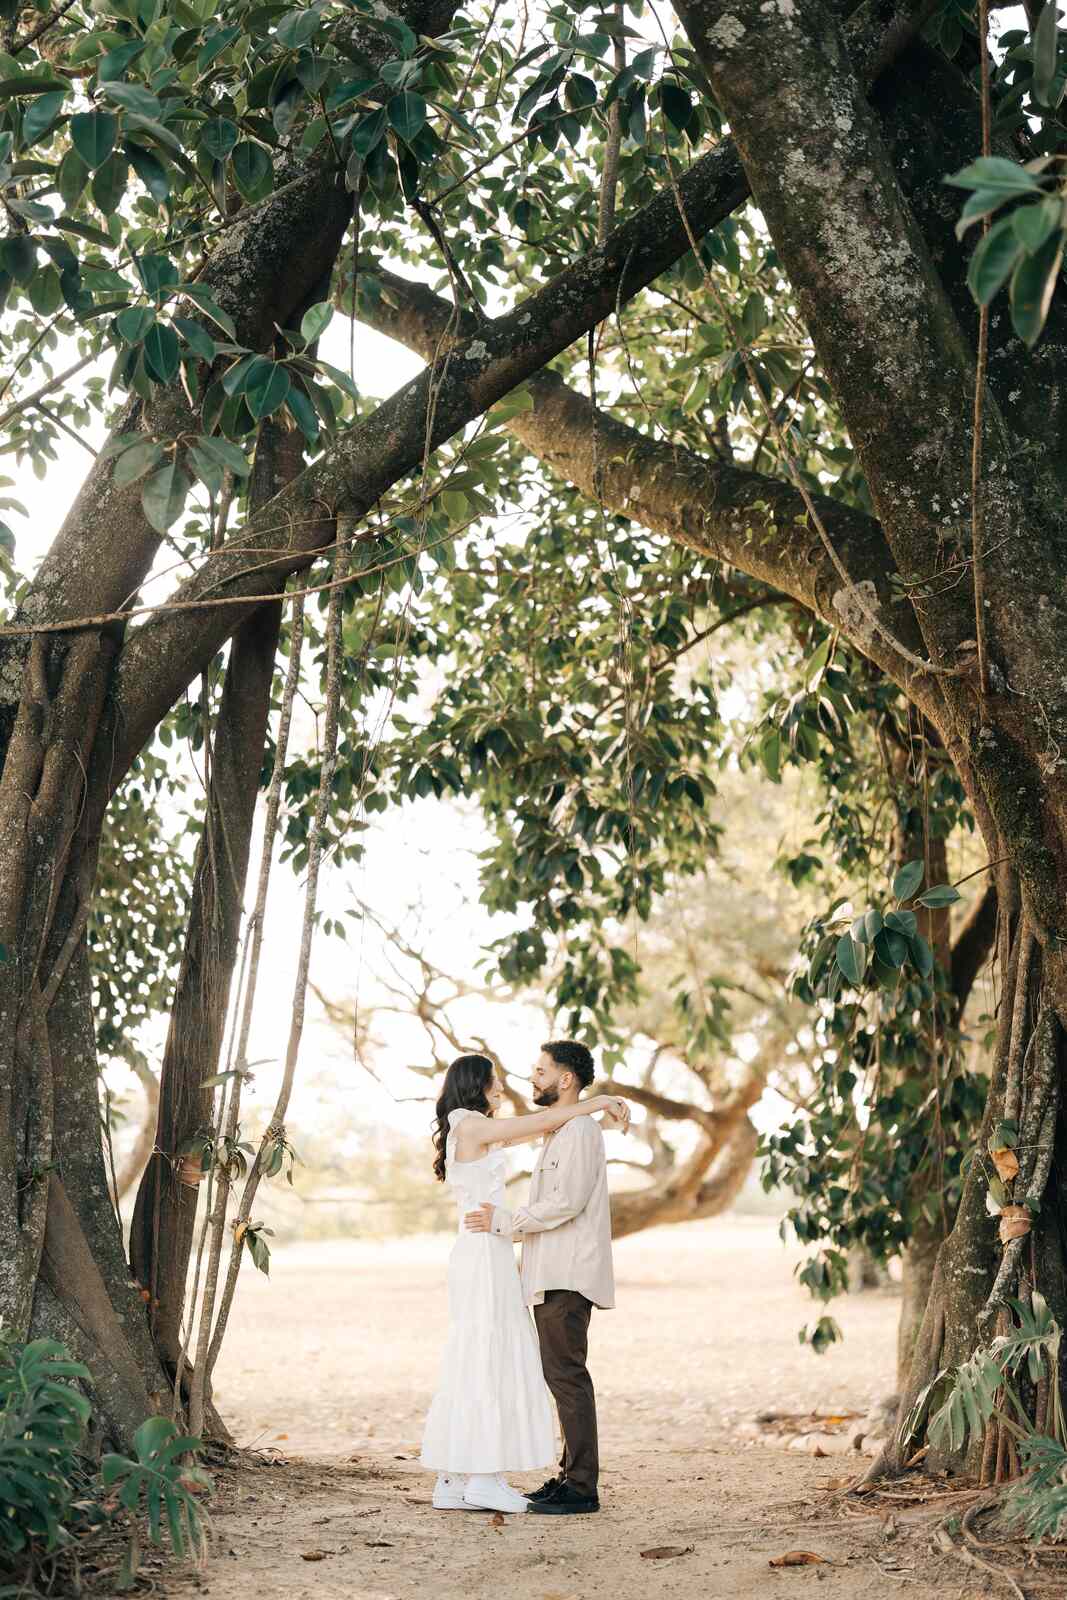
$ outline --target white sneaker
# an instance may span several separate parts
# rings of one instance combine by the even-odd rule
[[[492,1475],[472,1474],[467,1481],[463,1497],[468,1507],[494,1510],[510,1514],[520,1514],[528,1511],[529,1505],[524,1496],[507,1483],[502,1474]]]
[[[474,1509],[464,1498],[464,1491],[468,1482],[466,1474],[450,1473],[438,1473],[432,1497],[433,1506],[437,1509]]]

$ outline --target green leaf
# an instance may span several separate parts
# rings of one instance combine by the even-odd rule
[[[60,113],[66,96],[66,90],[41,94],[26,111],[23,120],[23,139],[26,145],[32,145],[47,133]]]
[[[646,110],[646,96],[643,88],[633,96],[626,121],[626,126],[630,136],[637,144],[644,145],[647,135]]]
[[[99,227],[76,218],[68,217],[61,217],[56,220],[54,225],[58,231],[74,234],[90,242],[98,244],[106,248],[113,248],[113,241],[108,233]]]
[[[146,368],[151,376],[159,383],[169,384],[177,374],[180,358],[177,336],[169,325],[156,321],[149,330],[144,341],[144,356]]]
[[[934,965],[933,953],[929,944],[920,934],[916,933],[908,939],[908,946],[914,965],[922,977],[926,978],[931,975]]]
[[[243,394],[248,377],[257,362],[266,360],[266,358],[255,356],[245,356],[232,364],[222,376],[221,384],[226,395],[232,398]]]
[[[911,911],[891,911],[885,915],[884,923],[885,927],[902,935],[909,939],[917,930],[917,919],[915,913]]]
[[[163,1416],[152,1416],[139,1426],[134,1435],[134,1444],[138,1459],[142,1463],[147,1464],[160,1449],[177,1434],[177,1429],[173,1421]]]
[[[1049,197],[1039,203],[1019,206],[1011,214],[1012,226],[1021,245],[1028,254],[1033,254],[1042,246],[1054,230],[1064,225],[1064,210],[1062,202],[1058,197]]]
[[[115,319],[114,326],[120,337],[127,343],[132,345],[140,343],[156,321],[156,312],[154,308],[143,306],[131,306],[118,314]]]
[[[918,902],[924,906],[933,909],[943,908],[957,901],[961,898],[959,891],[954,886],[944,884],[932,886],[918,897]]]
[[[686,128],[693,116],[693,105],[689,93],[678,85],[665,79],[660,85],[660,102],[662,110],[672,125],[680,132]]]
[[[180,138],[159,121],[147,116],[127,113],[126,122],[127,132],[135,131],[170,149],[179,157],[184,157],[183,147]]]
[[[361,119],[355,126],[351,135],[352,146],[355,153],[364,159],[379,144],[385,133],[387,122],[386,109],[382,108]]]
[[[249,141],[242,141],[234,147],[231,159],[235,182],[244,199],[254,200],[262,197],[269,189],[272,172],[272,164],[269,154],[262,146]]]
[[[308,309],[301,318],[300,333],[306,347],[319,338],[329,324],[333,315],[333,306],[328,302],[319,302]]]
[[[1024,256],[1017,266],[1011,280],[1010,297],[1012,323],[1016,333],[1031,349],[1041,334],[1058,278],[1064,251],[1064,235],[1058,232],[1034,255]]]
[[[421,95],[408,91],[392,96],[386,107],[389,124],[405,142],[410,142],[418,136],[427,121],[427,103]]]
[[[320,357],[316,357],[316,366],[336,384],[355,400],[359,400],[359,391],[348,373],[324,360]]]
[[[322,25],[322,14],[315,8],[291,10],[280,21],[275,31],[275,38],[278,44],[289,50],[298,50],[312,38]]]
[[[216,353],[216,342],[202,325],[186,317],[174,316],[171,323],[195,355],[205,361],[213,361]]]
[[[55,90],[65,93],[69,86],[66,81],[47,74],[27,74],[21,77],[15,76],[0,80],[0,100],[9,98],[27,96],[39,96]]]
[[[251,472],[251,464],[239,447],[227,439],[205,435],[199,435],[196,442],[199,449],[219,465],[232,471],[239,477],[245,477]]]
[[[1052,93],[1057,71],[1058,45],[1057,9],[1056,0],[1046,0],[1033,31],[1033,70],[1032,91],[1034,100],[1042,106],[1053,108]]]
[[[146,48],[145,41],[138,39],[119,45],[100,56],[97,67],[97,73],[100,83],[120,79],[127,68]]]
[[[105,111],[94,110],[73,115],[70,120],[70,133],[73,146],[87,166],[94,171],[108,159],[114,147],[117,133],[118,121],[114,115]]]
[[[945,180],[949,185],[976,190],[996,191],[1004,195],[1041,193],[1041,187],[1037,178],[1017,163],[1000,157],[982,157]]]
[[[242,29],[237,26],[232,26],[220,30],[205,40],[198,54],[197,67],[199,73],[204,73],[209,65],[240,36]],[[273,62],[270,70],[274,69]]]
[[[874,949],[877,956],[888,968],[899,969],[908,953],[909,947],[908,942],[903,936],[888,929],[883,929],[875,938]]]
[[[218,117],[205,123],[199,136],[198,147],[213,159],[220,162],[226,161],[238,142],[238,129],[236,124],[228,118]]]
[[[118,457],[113,472],[113,481],[117,488],[124,488],[141,477],[160,461],[164,454],[162,447],[153,440],[143,440],[125,451]]]
[[[963,238],[971,224],[986,216],[990,216],[1012,197],[1002,189],[977,189],[969,197],[960,213],[960,219],[957,223],[957,238]]]
[[[846,933],[838,941],[835,952],[837,965],[847,981],[854,986],[861,982],[865,956],[853,940],[850,934]]]
[[[285,367],[263,358],[257,358],[243,386],[245,402],[252,416],[258,421],[271,414],[285,403],[291,387],[291,378]]]
[[[54,266],[50,264],[35,274],[28,287],[28,294],[34,310],[40,317],[51,317],[64,303],[60,275]]]
[[[137,176],[155,200],[162,205],[168,200],[171,188],[170,176],[167,168],[155,153],[130,140],[125,140],[124,147],[126,154]]]
[[[288,409],[309,444],[314,445],[319,438],[320,426],[316,411],[306,394],[294,382],[286,399]]]
[[[220,308],[207,286],[194,283],[182,283],[181,294],[190,299],[232,339],[236,338],[236,326],[231,316]]]
[[[75,149],[71,148],[65,154],[60,164],[57,180],[58,189],[64,204],[68,209],[76,204],[89,179],[89,168]]]
[[[291,129],[299,106],[305,95],[303,87],[297,78],[292,78],[276,98],[272,108],[272,120],[276,131],[280,137],[285,137]]]
[[[158,299],[179,282],[178,269],[169,257],[153,254],[147,254],[136,259],[135,263],[136,269],[146,292],[154,298]]]
[[[24,285],[29,283],[37,269],[37,250],[33,239],[29,235],[12,234],[0,244],[0,258],[4,269],[16,283]]]
[[[142,493],[142,507],[151,526],[161,534],[167,532],[182,513],[191,482],[185,472],[172,462],[161,469],[148,480]]]
[[[91,187],[94,202],[104,215],[109,216],[115,212],[124,194],[128,178],[129,165],[124,153],[113,153],[103,164],[94,175]]]
[[[211,496],[217,496],[221,493],[224,477],[223,469],[194,445],[189,450],[189,458],[199,480],[204,484]],[[209,1086],[214,1082],[223,1081],[227,1075],[222,1074],[213,1079],[202,1080],[201,1087]]]
[[[995,222],[975,249],[968,270],[968,286],[975,301],[980,305],[988,305],[1009,276],[1023,252],[1023,248],[1016,233],[1011,215]]]
[[[511,391],[489,411],[488,420],[490,426],[495,426],[504,422],[519,414],[533,409],[535,400],[527,387],[520,387]]]
[[[904,902],[912,898],[922,881],[924,874],[924,864],[921,859],[909,862],[902,866],[894,877],[892,885],[892,894],[897,901]]]
[[[101,85],[101,92],[109,100],[140,116],[155,120],[160,118],[162,111],[161,103],[157,96],[140,85],[116,82],[106,82]]]

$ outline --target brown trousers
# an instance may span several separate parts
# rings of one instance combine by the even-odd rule
[[[560,1474],[582,1495],[597,1497],[599,1461],[594,1386],[586,1365],[592,1303],[577,1291],[548,1290],[542,1304],[535,1305],[534,1310],[545,1379],[557,1405],[564,1443]]]

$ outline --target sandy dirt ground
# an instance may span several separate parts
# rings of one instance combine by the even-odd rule
[[[206,1588],[215,1599],[405,1600],[425,1594],[452,1600],[620,1600],[648,1596],[709,1600],[818,1593],[820,1600],[957,1597],[985,1594],[984,1579],[929,1553],[929,1510],[828,1503],[848,1464],[736,1441],[730,1428],[763,1408],[861,1412],[892,1388],[897,1301],[888,1293],[865,1294],[834,1308],[846,1340],[821,1358],[797,1343],[797,1328],[818,1313],[791,1277],[797,1254],[781,1247],[773,1221],[720,1219],[638,1235],[617,1245],[618,1308],[593,1317],[590,1362],[598,1393],[602,1463],[601,1514],[569,1519],[433,1511],[430,1476],[417,1463],[419,1439],[444,1334],[447,1238],[331,1242],[278,1249],[269,1278],[246,1272],[217,1375],[216,1402],[253,1463],[219,1477],[211,1562],[202,1576],[174,1576],[168,1594]],[[819,1565],[771,1568],[770,1558],[800,1548],[824,1557]],[[683,1552],[665,1557],[641,1554],[666,1547]]]

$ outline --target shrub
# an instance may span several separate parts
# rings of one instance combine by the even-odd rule
[[[201,1556],[205,1547],[205,1528],[194,1492],[211,1488],[211,1477],[192,1461],[201,1441],[182,1435],[167,1417],[149,1417],[133,1436],[136,1459],[116,1454],[105,1455],[98,1468],[85,1450],[92,1403],[77,1385],[91,1382],[91,1374],[61,1343],[47,1338],[19,1344],[0,1326],[0,1571],[19,1577],[20,1585],[32,1580],[44,1561],[60,1559],[67,1548],[93,1531],[117,1526],[122,1512],[129,1514],[123,1537],[129,1536],[119,1587],[128,1586],[137,1570],[140,1548],[139,1516],[146,1518],[149,1541],[161,1544],[164,1519],[175,1554]],[[0,1596],[27,1591],[0,1589]]]

